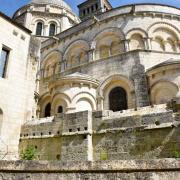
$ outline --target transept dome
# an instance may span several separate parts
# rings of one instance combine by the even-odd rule
[[[60,6],[69,10],[73,10],[71,8],[67,3],[62,0],[32,0],[31,3],[38,4],[53,4],[59,6]]]

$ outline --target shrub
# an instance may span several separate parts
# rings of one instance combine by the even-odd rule
[[[28,146],[25,150],[21,152],[20,156],[22,160],[33,160],[37,159],[37,149],[33,146]]]

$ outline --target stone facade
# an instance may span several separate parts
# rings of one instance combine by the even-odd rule
[[[179,148],[179,117],[177,113],[180,109],[180,33],[180,10],[174,7],[155,4],[142,4],[125,6],[112,9],[108,1],[92,1],[94,4],[98,2],[101,7],[98,12],[85,17],[82,22],[72,11],[69,5],[62,0],[32,0],[30,3],[16,11],[11,22],[19,23],[32,31],[32,36],[23,34],[23,27],[17,30],[10,26],[11,31],[6,32],[7,27],[2,21],[3,27],[0,32],[5,42],[0,43],[5,44],[12,43],[18,59],[14,68],[8,71],[12,74],[12,81],[7,81],[8,85],[3,83],[3,90],[1,94],[3,101],[0,105],[0,123],[1,131],[8,139],[4,139],[3,143],[13,136],[17,137],[14,146],[17,152],[18,139],[20,134],[19,153],[30,145],[37,147],[39,154],[39,159],[52,160],[59,159],[73,161],[79,160],[83,161],[143,158],[174,157]],[[7,134],[6,129],[14,121],[18,124],[13,134]],[[89,8],[91,1],[87,1],[79,6],[81,10]],[[19,104],[19,113],[10,116],[18,106],[13,103]],[[6,108],[9,116],[6,120],[3,116]],[[41,44],[37,42],[37,37],[41,39]],[[25,49],[20,54],[20,49]],[[39,45],[41,45],[41,49],[39,53]],[[168,111],[167,107],[173,109]],[[16,37],[21,37],[16,41]]]
[[[40,96],[39,106],[40,112],[40,117],[44,117],[44,112],[47,104],[51,103],[51,116],[56,115],[57,111],[52,104],[56,101],[62,102],[66,101],[66,105],[64,105],[64,112],[71,113],[81,111],[78,104],[80,100],[83,105],[83,110],[112,110],[111,106],[110,95],[113,90],[118,87],[125,91],[124,100],[126,104],[123,108],[119,108],[119,110],[146,106],[150,105],[167,103],[171,99],[179,97],[179,56],[180,52],[179,39],[180,36],[179,31],[179,9],[174,8],[161,5],[143,5],[139,5],[120,7],[96,16],[96,19],[92,18],[82,22],[76,26],[65,31],[57,35],[57,40],[50,39],[43,42],[42,45],[41,61]],[[69,85],[69,81],[61,83],[65,77],[79,72],[84,81],[74,78]],[[84,87],[92,87],[89,78],[97,80],[97,86],[89,89]],[[74,105],[74,98],[77,98],[77,100]],[[172,19],[166,14],[171,14]],[[97,92],[92,94],[92,89]],[[66,89],[68,86],[69,92]],[[173,66],[175,60],[176,64]],[[161,87],[164,87],[162,91]]]
[[[1,60],[0,64],[2,70],[2,54],[4,49],[8,52],[5,71],[5,75],[0,77],[0,109],[1,113],[0,124],[0,159],[18,159],[18,151],[19,137],[22,124],[27,121],[27,119],[31,120],[33,114],[32,110],[34,106],[34,90],[36,85],[35,81],[36,77],[40,46],[40,42],[31,37],[31,32],[15,23],[9,18],[1,13],[0,16],[0,22],[1,26],[0,31],[0,48]]]

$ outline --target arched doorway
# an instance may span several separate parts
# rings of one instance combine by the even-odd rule
[[[58,109],[58,113],[63,113],[63,106],[59,106]]]
[[[127,103],[127,94],[125,90],[121,87],[116,87],[112,89],[109,94],[109,109],[115,112],[117,111],[126,110],[128,108]]]
[[[51,115],[51,103],[48,103],[45,108],[45,112],[44,116],[46,117],[50,117]]]

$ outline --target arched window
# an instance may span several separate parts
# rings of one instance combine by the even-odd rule
[[[130,50],[143,49],[145,49],[145,46],[144,41],[142,35],[138,34],[133,34],[130,39],[129,46],[130,46]]]
[[[3,117],[3,112],[0,108],[0,136],[1,134],[1,127],[2,129],[1,125],[2,127]]]
[[[165,51],[165,46],[163,38],[159,37],[155,37],[155,38],[152,42],[152,46],[154,50],[161,51]]]
[[[100,50],[99,55],[100,53],[100,58],[105,58],[109,57],[110,53],[109,54],[110,50],[110,47],[105,45],[102,45],[100,48]]]
[[[36,28],[36,35],[41,36],[42,35],[43,27],[43,23],[42,22],[38,22]]]
[[[48,103],[45,108],[45,117],[50,117],[51,115],[51,105],[52,104]]]
[[[60,106],[58,108],[58,113],[63,113],[63,108],[64,107]]]
[[[50,23],[49,32],[49,36],[54,36],[56,32],[56,25],[52,23],[51,25]]]
[[[93,109],[93,108],[90,102],[86,99],[80,99],[76,104],[76,111],[80,111],[78,112],[83,111],[92,111]]]
[[[125,90],[121,87],[115,87],[114,90],[113,88],[109,94],[109,106],[110,110],[114,111],[114,112],[118,111],[125,110],[128,108],[127,105],[127,94]]]

